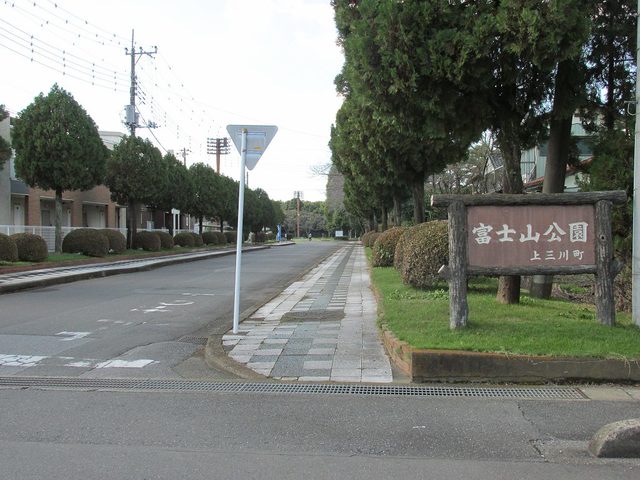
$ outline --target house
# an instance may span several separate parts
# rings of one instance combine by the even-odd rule
[[[548,151],[548,141],[546,141],[522,153],[521,162],[521,168],[523,176],[524,188],[526,192],[537,192],[541,191],[545,173],[545,167]],[[593,146],[592,144],[593,136],[587,133],[581,123],[580,118],[574,115],[572,122],[571,134],[575,141],[577,152],[578,166],[586,166],[592,161],[593,153]],[[579,182],[582,175],[581,170],[574,165],[568,165],[565,178],[565,192],[575,192],[579,190]]]
[[[55,192],[29,186],[17,177],[14,166],[14,157],[12,157],[0,173],[0,205],[0,225],[13,225],[18,232],[22,226],[31,226],[50,227],[54,225],[55,207]],[[122,228],[126,228],[126,208],[117,204],[111,200],[109,189],[102,184],[87,191],[63,191],[63,227]],[[100,132],[100,136],[107,147],[112,149],[122,136],[120,132]],[[8,117],[0,125],[0,134],[8,140],[10,135],[10,123]]]

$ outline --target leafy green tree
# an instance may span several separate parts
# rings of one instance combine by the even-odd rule
[[[221,182],[221,176],[214,171],[211,167],[203,163],[195,163],[189,167],[189,173],[193,190],[188,206],[187,210],[199,220],[199,233],[201,234],[203,230],[203,224],[204,218],[214,218],[219,215],[220,207],[220,198],[219,194]]]
[[[239,187],[239,183],[226,176],[222,176],[219,178],[220,182],[220,187],[218,191],[218,213],[220,220],[220,229],[223,230],[223,222],[225,221],[230,225],[237,225],[238,193]]]
[[[133,248],[133,241],[137,228],[137,221],[140,204],[157,204],[165,193],[165,180],[166,164],[163,160],[161,152],[148,140],[131,136],[124,136],[120,142],[115,146],[107,163],[107,170],[105,178],[105,185],[110,189],[112,200],[127,206],[127,242],[128,248]]]
[[[169,211],[174,208],[186,213],[193,193],[192,179],[186,166],[181,162],[172,153],[168,153],[163,156],[164,170],[163,182],[159,197],[152,203],[153,207],[165,211]],[[171,222],[169,228],[171,235],[173,235],[173,222]]]
[[[66,190],[87,190],[102,182],[105,170],[105,163],[108,153],[100,137],[94,121],[69,93],[55,84],[46,97],[42,93],[19,114],[12,131],[12,142],[16,152],[15,166],[17,175],[30,185],[55,192],[55,252],[61,252],[62,242],[62,192]]]
[[[0,171],[4,167],[4,163],[11,157],[11,149],[9,144],[7,140],[0,136]],[[0,122],[6,119],[9,115],[5,108],[5,106],[0,104]]]

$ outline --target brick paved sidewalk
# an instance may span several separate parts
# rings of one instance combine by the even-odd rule
[[[370,289],[370,279],[363,247],[358,245],[346,245],[310,272],[300,281],[293,283],[277,297],[263,306],[248,319],[241,323],[238,334],[229,333],[223,336],[223,345],[229,356],[260,374],[276,379],[308,381],[392,382],[391,365],[379,338],[376,322],[376,301]]]

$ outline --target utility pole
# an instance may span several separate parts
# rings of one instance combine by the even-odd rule
[[[147,55],[152,58],[158,51],[157,46],[154,46],[154,51],[144,51],[141,46],[138,52],[135,51],[134,29],[132,31],[131,50],[125,47],[125,54],[131,56],[130,99],[130,103],[125,107],[126,113],[126,125],[129,127],[131,136],[135,136],[135,129],[141,126],[138,123],[138,115],[136,111],[136,85],[137,81],[135,71],[136,64],[140,57],[144,55]],[[151,128],[155,128],[156,124],[150,123],[145,127]]]
[[[301,199],[303,196],[303,192],[301,191],[294,191],[294,198],[296,198],[297,202],[297,220],[296,237],[299,238],[300,236],[300,211]]]
[[[220,156],[224,154],[230,154],[230,143],[227,137],[221,138],[207,138],[207,154],[211,155],[214,154],[216,155],[216,172],[220,175]]]
[[[191,153],[191,150],[187,148],[183,148],[180,150],[180,154],[183,160],[183,163],[186,168],[187,165],[187,155]]]

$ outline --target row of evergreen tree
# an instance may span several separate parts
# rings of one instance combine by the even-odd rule
[[[100,138],[96,124],[71,94],[55,84],[46,96],[42,93],[12,121],[11,145],[15,151],[15,173],[29,185],[55,192],[55,224],[56,230],[55,251],[61,252],[62,192],[70,190],[87,190],[103,183],[109,188],[112,200],[128,207],[128,228],[127,241],[130,248],[136,229],[136,213],[143,204],[154,210],[169,211],[174,208],[198,218],[202,230],[203,219],[217,219],[221,225],[225,221],[232,225],[237,224],[237,204],[239,183],[228,177],[218,174],[205,163],[195,163],[188,168],[171,153],[164,154],[148,140],[135,136],[124,136],[110,153]],[[271,200],[263,189],[253,190],[246,188],[243,222],[246,229],[256,232],[265,227],[273,228],[285,218],[280,204]],[[9,146],[4,142],[0,147],[0,167],[10,155]],[[0,114],[6,118],[6,111],[2,107]]]

